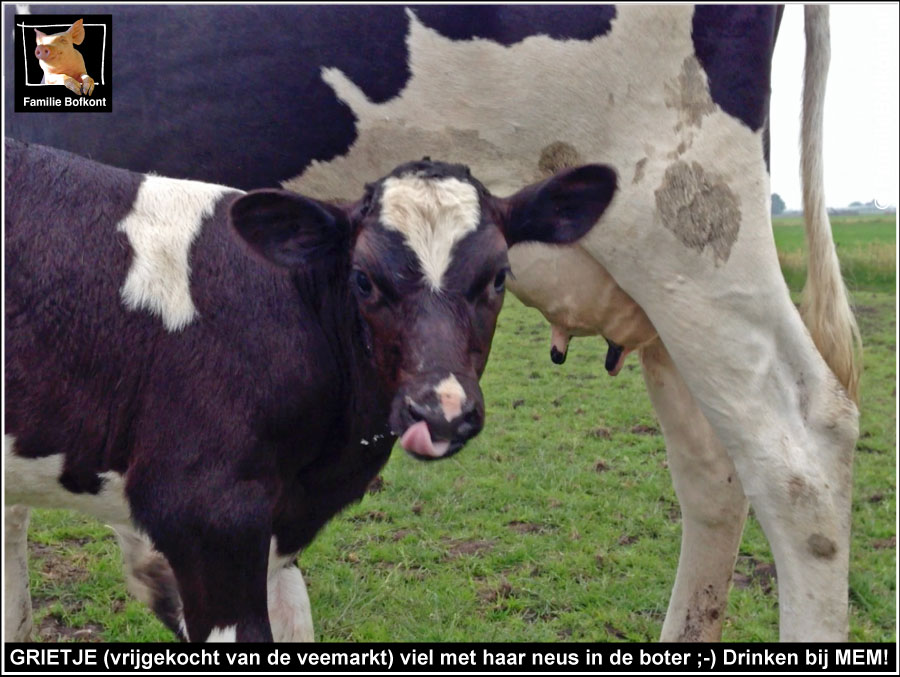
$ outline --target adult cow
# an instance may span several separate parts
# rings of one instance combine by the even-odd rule
[[[425,161],[404,164],[367,189],[364,197],[342,208],[276,189],[242,193],[211,184],[141,175],[92,162],[62,151],[6,141],[6,412],[4,445],[7,521],[7,632],[19,640],[30,631],[23,505],[79,508],[117,527],[132,585],[174,631],[193,640],[234,638],[245,641],[312,638],[304,583],[292,560],[329,518],[362,494],[386,460],[398,435],[405,449],[425,459],[450,457],[483,428],[484,405],[479,386],[503,297],[508,245],[525,238],[568,243],[591,227],[615,191],[615,173],[599,165],[567,170],[508,199],[493,198],[464,166]]]
[[[615,166],[621,180],[615,201],[573,254],[582,262],[551,282],[597,284],[596,304],[623,290],[643,309],[662,342],[642,355],[646,378],[667,437],[670,465],[685,519],[684,545],[663,639],[708,639],[720,636],[728,584],[749,499],[771,543],[778,568],[782,639],[846,638],[851,458],[857,432],[855,330],[829,233],[821,188],[821,120],[828,55],[827,7],[806,7],[808,41],[803,134],[806,215],[812,244],[805,326],[790,299],[778,266],[769,217],[768,110],[771,58],[782,10],[773,6],[470,7],[114,8],[115,42],[115,98],[112,116],[11,115],[12,130],[25,137],[82,150],[114,164],[248,186],[271,183],[325,198],[353,196],[364,182],[404,159],[428,153],[466,163],[499,195],[565,166],[591,161]],[[595,313],[593,332],[609,325],[610,307],[599,307]],[[547,258],[532,250],[512,254],[513,264]],[[521,291],[537,299],[527,268],[522,265]],[[556,317],[563,330],[579,329]]]

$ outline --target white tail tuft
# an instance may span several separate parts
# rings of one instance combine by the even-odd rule
[[[862,343],[858,327],[850,306],[834,244],[824,197],[823,148],[823,125],[825,88],[830,58],[829,10],[827,5],[807,5],[805,11],[806,53],[805,59],[801,143],[801,155],[804,216],[809,256],[807,279],[801,305],[801,314],[817,348],[852,400],[858,404]]]

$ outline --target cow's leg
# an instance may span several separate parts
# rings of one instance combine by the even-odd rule
[[[779,268],[768,213],[768,184],[761,155],[755,168],[735,161],[752,155],[749,148],[725,146],[690,164],[677,162],[645,176],[657,189],[650,212],[626,221],[645,225],[626,243],[610,228],[595,227],[584,244],[647,313],[685,382],[734,463],[743,488],[770,542],[777,567],[781,638],[787,641],[846,640],[848,625],[848,582],[852,454],[858,430],[858,412],[818,351],[790,298]],[[711,245],[702,248],[680,231],[672,232],[674,222],[690,230],[693,221],[666,222],[674,211],[663,201],[684,199],[684,194],[694,198],[700,226],[709,226]],[[723,234],[725,226],[738,229],[735,239]]]
[[[691,395],[662,343],[658,340],[640,351],[645,383],[665,437],[669,468],[681,508],[683,534],[677,574],[661,635],[661,641],[720,641],[733,569],[748,508],[734,465]]]
[[[5,587],[5,641],[26,641],[30,636],[32,628],[32,610],[29,586],[27,559],[27,534],[30,509],[22,505],[5,506],[5,565],[4,569]]]
[[[270,553],[267,589],[268,593],[268,611],[274,642],[314,642],[314,633],[309,600],[304,580],[300,570],[293,562],[294,557],[279,560]]]
[[[122,552],[127,588],[132,595],[149,606],[160,620],[180,638],[186,640],[183,610],[175,576],[166,558],[154,548],[147,537],[127,526],[115,525],[113,528]]]

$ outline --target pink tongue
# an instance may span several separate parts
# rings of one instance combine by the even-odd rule
[[[615,376],[619,373],[623,366],[625,361],[626,356],[631,352],[631,349],[624,349],[621,354],[618,361],[613,370],[608,372],[610,376]]]
[[[441,440],[433,443],[427,425],[426,421],[421,421],[409,427],[402,436],[400,442],[402,447],[408,451],[423,456],[438,458],[444,455],[448,450],[450,445],[449,441]]]

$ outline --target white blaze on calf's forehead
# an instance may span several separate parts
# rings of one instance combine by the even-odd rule
[[[454,178],[428,179],[413,175],[399,176],[384,180],[380,218],[382,225],[403,235],[408,245],[416,254],[425,277],[434,290],[440,290],[443,275],[449,266],[454,245],[468,234],[476,230],[480,221],[480,204],[475,186]]]
[[[453,374],[452,374],[440,382],[435,388],[435,392],[437,396],[445,417],[448,421],[452,421],[462,414],[462,407],[465,403],[467,398],[464,389]]]

